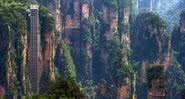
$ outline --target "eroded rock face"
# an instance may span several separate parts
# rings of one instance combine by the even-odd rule
[[[21,39],[23,47],[22,52],[21,50],[22,54],[21,52],[22,58],[21,71],[20,75],[21,75],[22,86],[21,84],[22,88],[22,94],[25,94],[26,92],[26,75],[27,77],[26,73],[25,69],[26,71],[27,59],[27,41],[28,43],[27,39],[28,41],[27,37],[27,33],[26,35],[22,35]]]
[[[124,82],[123,83],[118,85],[117,88],[117,99],[125,99],[129,97],[131,97],[131,91],[130,82],[128,78],[125,78]]]
[[[110,66],[109,65],[108,59],[110,56],[109,57],[110,52],[108,50],[110,47],[112,42],[113,43],[116,38],[116,32],[118,28],[118,14],[117,10],[114,9],[109,7],[108,6],[103,4],[99,2],[96,3],[100,3],[98,8],[102,13],[102,18],[100,19],[102,22],[101,27],[102,27],[100,40],[102,44],[99,53],[100,51],[99,56],[100,60],[102,60],[100,64],[101,64],[102,70],[101,68],[102,73],[100,77],[104,78],[109,72],[108,70]]]
[[[165,70],[169,67],[170,63],[170,57],[171,51],[170,53],[171,46],[171,42],[167,35],[165,33],[165,27],[164,29],[165,24],[163,20],[158,16],[154,14],[150,13],[145,13],[139,15],[136,20],[136,24],[135,29],[136,29],[134,34],[131,34],[131,47],[134,53],[132,57],[135,60],[139,62],[139,69],[140,67],[139,73],[140,83],[144,85],[141,87],[145,89],[142,90],[147,90],[147,87],[142,87],[147,83],[146,74],[146,70],[154,66],[160,65],[164,65],[164,70]],[[142,91],[145,93],[140,96],[137,97],[147,96],[147,92]],[[159,21],[160,21],[159,24],[155,24]],[[154,20],[155,20],[155,22],[151,21]],[[149,18],[146,20],[144,19]],[[144,99],[148,97],[143,98]]]
[[[70,47],[71,52],[74,63],[76,67],[78,78],[76,79],[92,79],[92,41],[88,39],[92,39],[92,35],[91,30],[92,26],[90,23],[90,17],[92,18],[94,17],[89,15],[94,15],[90,12],[92,12],[92,6],[90,2],[94,2],[89,0],[82,2],[79,1],[81,0],[73,0],[71,1],[63,1],[61,2],[62,6],[61,10],[63,13],[64,14],[63,17],[64,24],[63,25],[64,31],[63,38],[64,40]],[[84,21],[85,20],[87,21]]]
[[[148,91],[148,99],[165,99],[166,95],[166,93],[165,89],[160,86],[165,86],[160,82],[162,81],[158,79],[153,81],[152,82],[152,89],[151,87]]]
[[[54,70],[54,32],[50,32],[52,33],[46,33],[44,43],[45,41],[45,48],[42,48],[40,52],[41,54],[41,61],[40,59],[41,63],[41,65],[40,63],[41,67],[40,70],[41,74],[39,75],[41,75],[40,88],[40,90],[41,94],[44,90],[44,87],[47,85],[49,80],[51,80],[55,79]]]
[[[5,96],[5,91],[3,87],[1,85],[0,87],[0,97]]]
[[[104,23],[109,25],[108,28],[109,28],[104,35],[105,36],[107,41],[113,41],[115,38],[115,34],[118,27],[118,12],[114,10],[116,9],[112,9],[104,5],[102,5],[102,9],[101,7],[103,14],[102,21],[103,19]]]
[[[92,30],[93,24],[91,22],[95,21],[93,19],[94,17],[92,11],[92,4],[90,2],[93,2],[89,0],[89,2],[84,2],[82,4],[82,11],[81,28],[81,59],[82,57],[81,64],[82,68],[83,66],[83,71],[85,75],[84,74],[84,79],[89,79],[89,80],[91,79],[92,81],[93,77],[92,70],[93,72],[92,63],[92,54],[93,56],[92,47],[93,49],[92,44],[92,33],[93,35]]]
[[[123,6],[124,1],[122,0],[117,0],[118,4],[118,9],[112,8],[111,7],[106,5],[106,4],[101,3],[101,1],[96,1],[97,8],[102,14],[102,15],[101,19],[99,19],[101,22],[101,26],[102,32],[101,30],[101,35],[100,40],[101,38],[101,44],[99,52],[98,50],[99,58],[101,61],[99,65],[100,66],[101,66],[100,70],[97,72],[101,71],[100,75],[98,75],[98,78],[107,78],[109,81],[114,83],[114,86],[111,91],[113,93],[113,97],[119,99],[125,99],[129,97],[135,98],[134,91],[132,94],[131,89],[131,84],[133,83],[129,82],[125,83],[126,82],[122,82],[118,84],[113,80],[117,79],[113,77],[111,79],[110,64],[111,59],[110,52],[111,46],[115,46],[113,42],[118,38],[120,42],[124,43],[125,44],[124,46],[127,51],[130,49],[130,35],[129,30],[130,30],[129,26],[130,16],[130,10],[129,6],[125,8]],[[129,63],[128,62],[127,58],[125,64]],[[115,34],[118,33],[120,34]],[[110,62],[109,60],[110,58]],[[117,86],[118,85],[120,86]]]
[[[89,6],[89,4],[88,3],[84,3],[82,6],[82,15],[84,18],[88,18],[89,16],[90,11]]]
[[[154,66],[148,69],[147,72],[148,88],[148,92],[147,92],[148,94],[148,98],[146,99],[165,99],[167,95],[165,85],[166,80],[164,72],[164,66],[162,65],[156,65],[158,66]]]
[[[37,0],[37,1],[47,8],[50,12],[51,13],[55,20],[55,32],[59,32],[60,33],[60,36],[58,37],[61,37],[61,33],[60,32],[62,32],[62,23],[61,10],[60,11],[61,7],[61,0],[47,0],[43,2],[42,0]]]
[[[181,15],[180,24],[180,31],[181,33],[185,33],[185,11],[183,11]]]
[[[133,42],[132,43],[133,50],[138,53],[136,56],[133,57],[136,59],[142,61],[141,63],[146,66],[163,64],[165,68],[165,69],[169,66],[170,58],[170,51],[169,51],[171,47],[171,43],[169,39],[165,33],[165,28],[163,27],[164,25],[163,23],[157,24],[150,23],[151,21],[145,21],[145,17],[146,18],[153,14],[148,13],[146,14],[144,14],[138,17],[136,21],[136,33],[131,37]],[[154,18],[156,17],[156,18],[160,16],[153,15],[155,16],[152,18],[151,16],[151,20]],[[163,19],[158,18],[160,19],[158,19],[154,21],[159,21]],[[141,28],[141,27],[145,27],[146,28]],[[145,25],[147,26],[142,26]],[[135,37],[135,41],[134,39]],[[145,46],[142,46],[143,45]]]
[[[61,10],[62,10],[64,15],[63,18],[64,24],[63,26],[64,30],[63,37],[62,37],[66,43],[67,44],[71,47],[70,48],[73,60],[76,67],[77,73],[78,76],[76,77],[82,77],[81,74],[82,70],[81,63],[79,59],[80,59],[80,53],[81,55],[80,48],[81,50],[80,39],[80,33],[81,35],[80,28],[80,11],[81,13],[80,8],[80,2],[79,0],[76,0],[72,1],[62,1],[62,5],[60,6],[62,6]],[[64,9],[66,10],[63,10]]]
[[[108,87],[106,83],[101,81],[98,87],[97,92],[96,99],[108,99],[113,98],[110,92],[110,90],[108,90]]]
[[[54,53],[54,33],[53,32],[51,33],[47,33],[46,38],[45,42],[46,40],[46,45],[45,43],[46,47],[46,48],[43,52],[43,61],[44,71],[53,71],[54,67],[53,61],[54,55],[53,51]]]
[[[177,61],[182,65],[182,69],[185,70],[185,60],[184,56],[185,54],[184,50],[185,46],[184,41],[185,43],[185,30],[184,32],[185,28],[185,17],[184,10],[181,15],[180,26],[181,27],[176,27],[172,33],[171,40],[172,38],[172,46],[173,50],[177,51],[178,52]]]
[[[0,58],[1,56],[0,74],[0,96],[4,96],[10,93],[12,93],[12,96],[16,96],[17,95],[12,92],[17,91],[18,91],[22,94],[25,94],[26,90],[25,77],[25,71],[27,59],[27,30],[19,31],[21,32],[16,34],[16,32],[10,34],[12,35],[17,36],[18,40],[11,40],[10,37],[9,33],[10,33],[10,30],[15,31],[11,26],[7,25],[4,26],[1,26],[0,31],[0,42],[1,40],[0,47],[0,51],[2,52]],[[21,24],[24,24],[25,26],[22,26],[18,25],[18,29],[26,29],[27,25],[26,25],[25,24],[26,20],[24,19],[20,19],[24,22]],[[17,85],[13,82],[15,81],[19,81],[20,83],[21,84]],[[17,86],[21,87],[19,88],[21,89],[17,89]],[[16,21],[20,21],[21,20],[19,19]],[[17,59],[15,60],[14,58],[15,58]],[[9,98],[11,97],[6,97]],[[15,56],[13,57],[11,56]]]
[[[7,74],[6,69],[5,62],[2,62],[7,60],[5,57],[4,60],[2,60],[0,67],[0,72],[1,70],[0,75],[0,79],[1,77],[0,84],[1,96],[5,96],[6,93],[5,92],[6,89],[5,89],[7,85],[6,72]],[[0,51],[3,52],[4,52],[4,56],[2,53],[1,57],[5,56],[6,54],[7,56],[7,50],[8,52],[7,48],[8,50],[8,40],[7,42],[8,38],[8,37],[5,32],[1,31],[0,41],[1,39],[0,47]],[[0,27],[5,31],[8,32],[8,28],[4,27]]]

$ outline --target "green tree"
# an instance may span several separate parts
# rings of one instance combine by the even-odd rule
[[[55,57],[55,64],[58,68],[60,73],[65,77],[63,78],[76,78],[76,70],[75,66],[73,62],[73,59],[72,59],[69,46],[67,46],[63,40],[58,46]]]
[[[94,84],[92,80],[83,80],[79,82],[79,84],[85,94],[86,98],[90,99],[94,99],[96,95],[97,86]]]
[[[122,81],[126,78],[130,78],[131,72],[132,72],[132,68],[128,63],[128,58],[127,60],[128,54],[128,50],[124,49],[125,48],[117,45],[117,47],[113,48],[113,50],[111,52],[112,58],[111,56],[112,61],[111,62],[111,66],[113,74],[113,77],[114,75],[116,81],[118,84],[122,82],[124,82]]]
[[[76,98],[80,99],[84,98],[84,95],[77,84],[76,83],[74,79],[69,78],[65,80],[61,77],[60,76],[57,80],[49,82],[49,83],[46,87],[46,94],[47,94],[56,98],[57,99],[59,99],[61,97],[73,98],[78,99]]]

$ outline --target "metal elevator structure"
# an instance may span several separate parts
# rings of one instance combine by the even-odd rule
[[[39,6],[34,4],[33,3],[30,7],[30,33],[28,39],[29,39],[29,43],[28,48],[29,46],[28,65],[28,72],[29,78],[31,85],[31,89],[33,93],[39,93],[39,89],[40,77],[40,73],[39,75],[40,71],[39,58],[40,41],[40,37],[39,22]]]

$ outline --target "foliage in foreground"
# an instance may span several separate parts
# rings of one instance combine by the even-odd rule
[[[84,99],[85,96],[84,95],[80,89],[78,85],[77,85],[75,80],[71,79],[70,78],[65,80],[61,77],[60,76],[57,80],[49,82],[50,83],[46,86],[45,91],[46,91],[43,95],[39,95],[35,94],[31,96],[31,99],[78,99],[76,98],[80,99]]]

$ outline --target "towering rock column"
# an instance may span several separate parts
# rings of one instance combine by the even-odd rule
[[[71,50],[71,54],[75,65],[76,67],[77,73],[77,77],[80,77],[77,79],[81,79],[81,78],[83,74],[83,67],[81,65],[81,46],[80,42],[81,36],[81,20],[80,22],[81,16],[81,4],[80,0],[67,0],[69,1],[62,0],[61,3],[62,3],[62,7],[61,7],[63,14],[63,24],[64,32],[62,36],[63,40],[64,38],[65,43],[69,45]],[[79,60],[80,58],[80,62]]]
[[[44,2],[47,2],[44,4],[43,5],[48,8],[48,9],[54,18],[55,20],[55,32],[57,40],[61,40],[61,39],[62,33],[61,35],[62,29],[62,23],[61,10],[60,12],[61,8],[61,0],[54,0],[56,1],[50,0],[52,1],[49,0]]]
[[[82,57],[81,64],[82,68],[83,66],[83,71],[85,75],[84,74],[84,79],[90,79],[88,80],[92,79],[92,33],[94,17],[92,11],[92,5],[90,0],[82,2],[81,10],[82,14],[81,25],[81,59]]]
[[[180,24],[180,32],[183,33],[185,32],[185,11],[183,11],[181,15]]]
[[[3,97],[5,93],[5,91],[3,87],[1,85],[0,88],[0,97]]]
[[[132,58],[137,61],[139,62],[140,70],[139,79],[140,77],[140,82],[137,82],[141,84],[140,88],[144,88],[142,89],[143,91],[139,93],[138,92],[138,97],[142,97],[142,99],[146,99],[148,97],[145,97],[147,92],[147,86],[146,88],[147,83],[146,74],[147,68],[150,68],[154,66],[162,64],[164,67],[164,71],[169,67],[170,63],[170,59],[171,51],[170,52],[171,46],[171,42],[166,34],[165,29],[165,23],[160,16],[158,16],[152,13],[143,13],[139,15],[138,14],[137,20],[136,18],[135,30],[134,34],[131,34],[131,41],[132,41],[131,45],[133,53]],[[153,23],[149,20],[152,20],[157,19],[156,22],[157,23]],[[156,24],[159,22],[161,24]],[[142,28],[145,27],[147,28]],[[151,17],[152,15],[152,19]]]
[[[130,48],[130,32],[129,34],[130,30],[130,22],[129,24],[130,18],[131,4],[125,5],[127,4],[123,4],[125,3],[124,0],[118,0],[118,17],[119,15],[118,20],[118,30],[120,37],[119,36],[120,41],[124,43],[124,44],[128,51]]]
[[[185,46],[185,42],[184,44],[185,40],[185,10],[183,11],[182,12],[180,16],[181,17],[180,22],[180,27],[174,29],[174,32],[173,30],[171,38],[172,40],[172,45],[173,51],[174,49],[177,53],[178,52],[177,58],[178,64],[179,62],[182,66],[182,69],[185,70],[185,60],[184,55],[185,57],[185,50],[184,52]]]
[[[137,10],[138,8],[137,3],[138,5],[138,0],[133,1],[132,3],[136,4],[136,6],[134,5],[136,7],[132,7],[130,2],[129,4],[127,1],[128,0],[117,0],[118,4],[118,29],[120,42],[123,43],[124,47],[123,49],[127,52],[129,53],[130,49],[130,22],[131,18],[130,20],[131,17],[132,19],[131,12],[133,9]],[[117,89],[118,93],[118,98],[121,99],[125,99],[127,97],[131,97],[131,99],[135,99],[136,98],[135,93],[135,83],[134,72],[131,78],[125,78],[125,82],[122,82],[122,84],[117,84],[120,85]],[[126,55],[125,60],[125,64],[129,65],[128,64],[128,57],[130,56]]]
[[[102,3],[100,7],[100,11],[102,11],[102,20],[101,18],[102,27],[100,41],[101,45],[100,50],[100,57],[102,69],[102,78],[105,78],[109,73],[109,61],[108,61],[110,53],[108,49],[112,48],[111,47],[111,43],[113,43],[114,42],[116,38],[116,34],[118,27],[118,18],[117,3],[116,3],[116,7],[112,7]],[[114,1],[116,2],[116,0]]]

